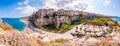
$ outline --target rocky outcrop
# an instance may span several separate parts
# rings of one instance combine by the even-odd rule
[[[33,13],[29,18],[29,21],[35,25],[36,27],[40,27],[46,25],[51,25],[57,27],[55,28],[59,28],[62,24],[69,24],[73,22],[74,21],[80,20],[80,18],[82,18],[84,16],[89,20],[96,17],[108,17],[103,15],[98,14],[85,12],[81,11],[69,10],[60,9],[56,10],[52,9],[42,9],[38,10],[38,11]]]
[[[80,18],[80,14],[82,14],[82,12],[80,11],[68,10],[60,9],[56,10],[52,9],[42,9],[38,10],[38,11],[33,13],[30,17],[29,20],[37,27],[45,25],[55,25],[56,28],[59,28],[61,24],[69,24],[73,21],[75,21],[79,19]],[[84,12],[84,14],[85,14],[85,13]],[[86,14],[87,14],[87,13],[86,12]]]
[[[107,34],[110,34],[111,30],[111,28],[107,26],[100,26],[94,25],[88,24],[90,25],[86,24],[84,24],[80,27],[76,27],[76,29],[75,34],[79,34],[85,36],[83,35],[95,36],[99,36],[97,37],[104,36]]]

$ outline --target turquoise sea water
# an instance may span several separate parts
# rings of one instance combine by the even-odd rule
[[[120,17],[116,17],[114,18],[112,19],[119,22],[120,22]]]
[[[26,26],[24,22],[22,22],[20,18],[2,18],[3,22],[4,23],[8,23],[9,24],[14,28],[20,31],[24,30],[25,26]]]

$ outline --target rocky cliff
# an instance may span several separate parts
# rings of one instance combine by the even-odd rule
[[[81,13],[82,14],[85,15],[89,14],[87,12],[77,11],[71,10],[57,9],[59,10],[49,9],[42,9],[38,10],[38,11],[33,13],[30,17],[29,20],[37,27],[39,27],[45,25],[53,25],[51,26],[55,25],[56,28],[58,28],[63,24],[69,24],[73,21],[79,20],[80,18]]]
[[[48,27],[51,31],[51,29],[56,29],[61,30],[61,27],[63,27],[63,31],[65,29],[69,29],[67,28],[72,29],[70,28],[74,26],[73,25],[80,24],[80,20],[84,18],[89,20],[97,17],[108,17],[103,15],[98,14],[85,12],[81,11],[69,10],[60,9],[56,10],[52,9],[41,9],[36,12],[32,12],[34,13],[29,17],[29,21],[36,27],[41,29],[41,27],[46,27],[44,28]],[[71,24],[72,23],[72,26]]]

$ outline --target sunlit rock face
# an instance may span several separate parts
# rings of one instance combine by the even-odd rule
[[[93,13],[91,13],[80,11],[71,10],[57,9],[58,10],[52,9],[41,9],[36,12],[32,12],[34,13],[29,17],[29,21],[35,25],[37,27],[43,26],[46,25],[51,25],[55,27],[55,28],[59,28],[62,24],[69,24],[75,21],[81,20],[79,19],[84,17],[82,16],[89,18],[87,19],[91,19],[97,17],[106,17],[106,16]]]
[[[38,11],[33,13],[30,17],[29,20],[37,27],[44,25],[52,25],[50,24],[55,25],[56,28],[59,28],[61,24],[69,24],[73,21],[75,21],[79,19],[80,18],[80,14],[84,14],[84,13],[85,12],[71,10],[57,9],[59,10],[49,9],[42,9],[38,10]],[[87,15],[87,13],[85,14],[86,15]]]

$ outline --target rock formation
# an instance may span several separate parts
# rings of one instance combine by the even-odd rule
[[[88,15],[87,14],[89,13],[85,12],[77,11],[71,10],[57,9],[59,10],[49,9],[42,9],[38,10],[38,11],[33,13],[30,17],[29,20],[37,27],[39,27],[45,25],[55,25],[56,28],[59,28],[61,24],[69,24],[73,21],[79,20],[80,16],[80,14]]]
[[[68,25],[75,24],[77,22],[81,22],[79,21],[83,19],[90,20],[97,17],[109,17],[107,16],[106,16],[98,14],[85,12],[81,11],[69,10],[60,9],[56,10],[52,9],[41,9],[39,10],[38,11],[33,13],[29,18],[29,21],[36,27],[41,29],[45,29],[49,30],[54,29],[52,30],[56,29],[60,30],[62,26],[63,27],[65,26],[63,25]],[[61,31],[63,31],[62,29]]]

